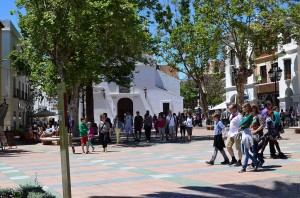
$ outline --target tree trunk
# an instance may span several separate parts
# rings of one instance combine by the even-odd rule
[[[71,88],[70,101],[70,103],[68,107],[70,114],[74,119],[74,126],[72,131],[73,137],[78,137],[79,135],[79,127],[78,129],[79,121],[79,117],[78,113],[79,109],[79,96],[80,84],[74,84],[69,88]]]
[[[93,123],[94,123],[94,106],[93,91],[92,82],[91,82],[87,85],[86,86],[86,113],[88,121],[89,121]]]
[[[202,110],[206,118],[210,117],[209,116],[209,113],[207,101],[207,94],[205,90],[203,82],[199,81],[198,83],[197,81],[197,84],[199,88],[200,98],[200,102],[203,109]]]

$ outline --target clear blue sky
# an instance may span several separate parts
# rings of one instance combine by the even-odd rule
[[[11,16],[10,11],[15,9],[16,8],[15,5],[15,1],[13,0],[0,0],[0,19],[2,20],[7,19],[11,20],[14,25],[15,25],[17,29],[19,29],[18,26],[18,17],[16,15],[12,15]]]

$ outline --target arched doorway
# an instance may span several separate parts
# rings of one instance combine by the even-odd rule
[[[124,115],[126,112],[130,112],[132,116],[133,114],[133,101],[131,99],[127,98],[121,98],[118,102],[117,106],[118,110],[118,114],[120,117],[120,119],[123,123],[124,119]]]

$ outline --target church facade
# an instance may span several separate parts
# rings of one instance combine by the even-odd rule
[[[180,80],[177,73],[171,72],[169,66],[155,66],[142,63],[137,63],[134,73],[134,77],[130,88],[126,88],[118,85],[115,83],[111,83],[103,82],[95,86],[93,90],[94,100],[94,114],[95,122],[99,122],[99,115],[104,112],[108,114],[108,117],[113,118],[117,115],[123,117],[126,112],[130,112],[133,116],[138,110],[142,116],[144,115],[148,109],[151,115],[156,114],[157,116],[159,112],[167,112],[170,110],[176,113],[183,110],[183,97],[180,96]],[[82,112],[82,107],[78,109]]]

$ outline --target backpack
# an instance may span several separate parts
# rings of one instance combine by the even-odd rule
[[[227,138],[227,134],[226,125],[223,129],[219,126],[219,122],[223,122],[221,120],[217,123],[218,131],[221,131],[222,135],[222,138],[225,139]]]
[[[150,115],[149,117],[145,118],[144,123],[145,126],[151,126],[152,128],[152,120]]]

